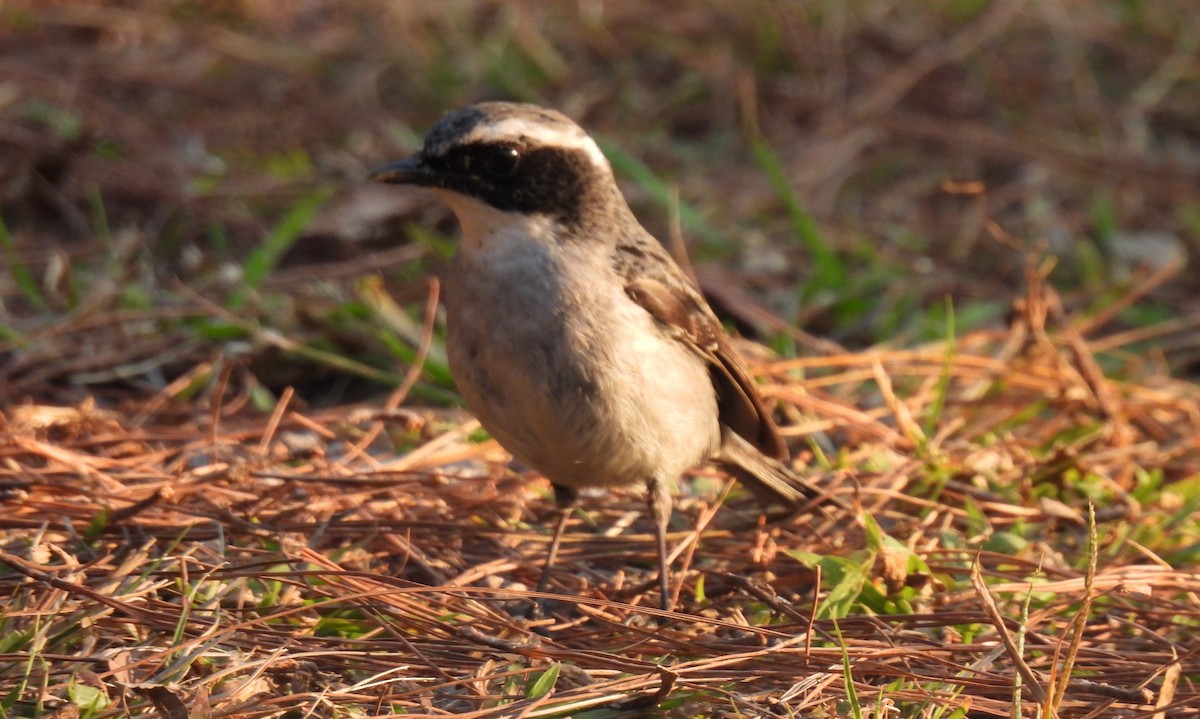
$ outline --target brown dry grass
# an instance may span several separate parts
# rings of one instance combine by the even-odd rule
[[[1058,716],[1149,715],[1156,703],[1172,716],[1198,716],[1200,660],[1192,640],[1200,613],[1200,577],[1147,551],[1139,522],[1161,522],[1176,512],[1166,491],[1144,506],[1129,496],[1138,472],[1162,473],[1165,482],[1200,474],[1200,390],[1159,378],[1123,385],[1090,374],[1088,344],[1069,326],[1048,328],[1028,322],[1034,311],[1007,332],[962,337],[949,357],[939,348],[804,361],[812,380],[786,380],[796,361],[769,365],[772,392],[805,434],[830,424],[850,450],[825,469],[814,463],[806,472],[869,515],[895,540],[868,554],[864,518],[839,510],[808,512],[762,525],[741,497],[717,513],[712,493],[684,498],[671,541],[686,566],[678,612],[654,610],[652,542],[636,496],[605,497],[591,502],[598,536],[577,525],[564,547],[554,589],[564,603],[551,619],[534,622],[525,617],[548,536],[535,520],[551,508],[544,493],[497,465],[494,446],[469,442],[470,426],[424,417],[420,452],[398,452],[391,440],[368,443],[371,428],[411,434],[416,417],[302,413],[281,404],[268,421],[222,406],[191,415],[168,397],[141,413],[25,406],[10,412],[3,455],[5,632],[14,644],[0,659],[10,690],[22,684],[21,702],[52,703],[70,681],[100,689],[122,711],[207,706],[216,716],[272,716],[287,711],[337,714],[337,707],[415,715],[546,716],[607,707],[604,716],[639,715],[664,698],[680,716],[841,715],[846,711],[845,661],[867,711],[879,699],[922,717],[937,707],[968,708],[971,716],[1008,716],[1018,677],[1026,716],[1053,705]],[[889,599],[886,612],[836,615],[812,610],[829,600],[830,581],[787,551],[848,558],[864,573],[858,591]],[[928,436],[912,418],[926,415],[943,365],[949,380],[936,435]],[[1104,498],[1091,521],[1068,476],[1087,472]],[[562,667],[553,691],[528,697],[533,678],[553,665]],[[986,547],[1019,524],[1030,543],[1005,552]],[[1063,485],[1061,499],[1038,495],[1043,483]]]

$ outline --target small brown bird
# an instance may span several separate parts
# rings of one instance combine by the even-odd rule
[[[462,226],[462,238],[445,283],[448,358],[452,372],[469,408],[502,446],[551,481],[562,509],[538,590],[544,590],[578,489],[645,483],[656,530],[662,608],[671,607],[666,541],[672,485],[687,469],[708,460],[724,468],[765,501],[791,506],[820,493],[782,464],[789,453],[745,366],[705,299],[660,244],[638,223],[617,185],[610,165],[592,138],[565,115],[533,105],[489,101],[450,112],[430,129],[418,154],[373,172],[374,181],[428,187],[450,206]]]

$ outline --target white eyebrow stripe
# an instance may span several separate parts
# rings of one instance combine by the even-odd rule
[[[583,150],[597,167],[609,168],[609,163],[593,139],[577,126],[571,125],[553,125],[540,122],[533,122],[521,117],[509,117],[491,124],[483,124],[473,129],[467,139],[468,142],[492,142],[513,141],[525,138],[532,141],[535,145]]]

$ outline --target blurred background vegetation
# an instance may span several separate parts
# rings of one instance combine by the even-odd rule
[[[599,137],[638,216],[659,238],[683,238],[707,293],[727,321],[786,355],[877,345],[907,346],[945,337],[951,310],[955,332],[1004,323],[1030,275],[1048,272],[1070,313],[1096,316],[1106,332],[1143,331],[1144,337],[1122,347],[1155,369],[1188,378],[1200,374],[1200,34],[1200,4],[1186,0],[809,1],[717,0],[529,2],[273,0],[77,2],[0,2],[0,400],[144,397],[182,379],[179,396],[206,388],[220,365],[232,364],[262,402],[290,384],[309,402],[325,404],[366,396],[397,380],[415,353],[428,282],[453,250],[454,224],[443,208],[365,179],[371,168],[411,152],[427,127],[448,109],[489,98],[553,105]],[[435,346],[416,395],[421,402],[452,401],[451,384]]]

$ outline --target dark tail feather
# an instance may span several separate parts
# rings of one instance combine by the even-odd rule
[[[721,450],[715,457],[716,464],[729,473],[766,503],[774,503],[794,508],[806,501],[818,498],[841,505],[843,503],[797,475],[784,464],[763,454],[747,440],[723,425]]]

